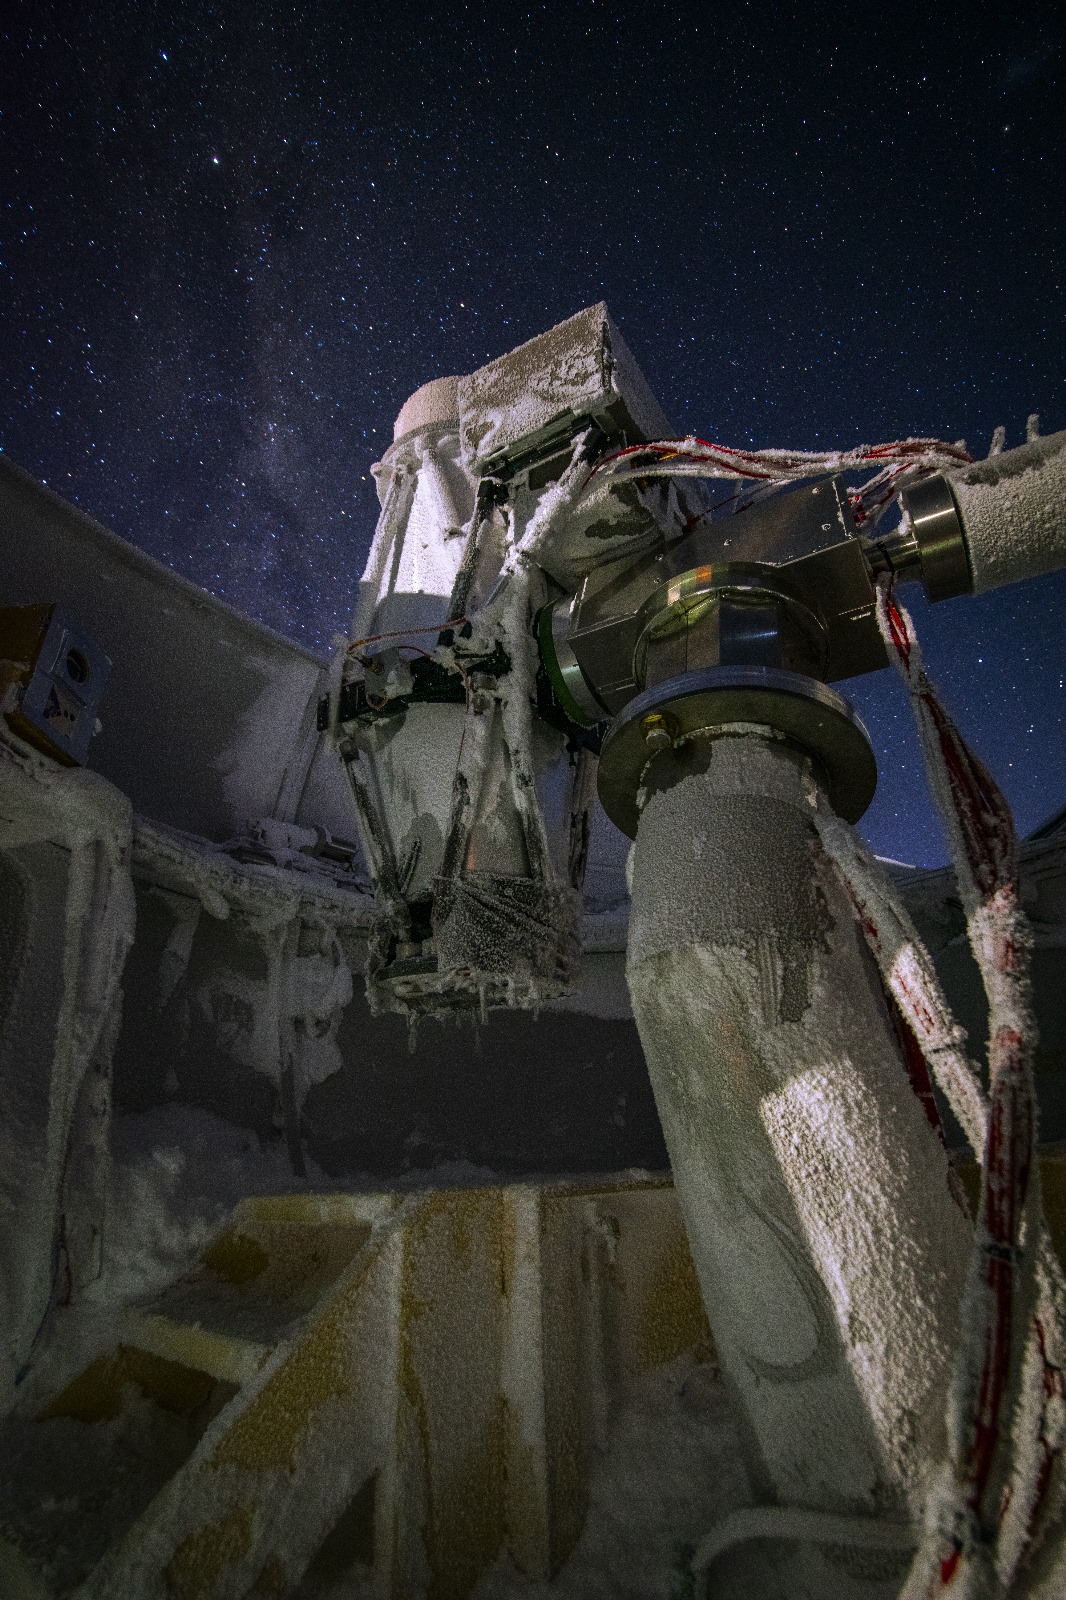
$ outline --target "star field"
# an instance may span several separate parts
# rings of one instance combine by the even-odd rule
[[[469,370],[587,305],[604,298],[677,429],[732,444],[833,447],[917,434],[966,439],[981,454],[999,422],[1017,445],[1033,410],[1047,433],[1066,426],[1065,28],[1057,6],[1035,4],[1012,22],[988,4],[916,11],[869,6],[563,4],[418,6],[309,4],[16,4],[4,8],[0,105],[4,170],[0,280],[0,442],[13,459],[119,533],[237,607],[319,650],[345,628],[378,510],[370,474],[405,396],[430,377]],[[947,700],[1030,829],[1066,802],[1066,576],[929,608],[910,592],[927,658]],[[883,777],[864,829],[880,851],[905,860],[943,860],[902,692],[886,673],[845,686],[873,734]]]

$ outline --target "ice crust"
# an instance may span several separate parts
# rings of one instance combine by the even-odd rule
[[[743,1464],[734,1416],[717,1368],[685,1357],[647,1374],[633,1400],[615,1420],[604,1452],[594,1467],[587,1520],[580,1541],[556,1577],[546,1584],[529,1582],[504,1562],[485,1575],[474,1591],[472,1600],[672,1600],[689,1592],[688,1562],[693,1549],[712,1525],[734,1508],[750,1503],[751,1490]],[[321,1600],[343,1600],[339,1592]]]
[[[0,1078],[5,1110],[0,1137],[0,1411],[33,1348],[52,1299],[57,1274],[56,1239],[60,1232],[70,1295],[96,1275],[109,1167],[110,1058],[120,1017],[122,969],[134,935],[134,901],[129,868],[133,815],[128,800],[91,771],[61,769],[14,740],[0,743],[0,842],[16,875],[24,878],[29,893],[30,925],[20,949],[9,953],[13,996],[0,1049]],[[50,948],[49,905],[34,905],[39,895],[30,854],[42,846],[60,847],[50,864],[62,910],[62,945]],[[23,1010],[46,992],[55,1008],[55,1032],[41,1040],[41,1018]]]
[[[458,381],[463,457],[475,471],[511,448],[528,448],[529,442],[574,418],[602,416],[623,407],[645,438],[669,437],[670,426],[607,311],[603,302],[583,311]]]
[[[33,600],[57,602],[111,660],[111,671],[101,709],[102,729],[90,744],[89,765],[128,797],[136,812],[217,840],[231,835],[246,817],[273,814],[297,797],[313,746],[315,701],[323,691],[323,660],[241,614],[111,533],[20,470],[3,454],[0,458],[0,604],[9,605]]]
[[[709,770],[648,801],[634,853],[628,980],[697,1267],[725,1369],[737,1386],[767,1490],[788,1505],[917,1516],[943,1444],[943,1405],[972,1230],[949,1191],[946,1158],[905,1077],[880,988],[846,899],[818,847],[811,818],[812,779],[781,747],[751,739],[719,741]]]
[[[985,460],[947,475],[962,517],[973,576],[974,592],[981,592],[1066,567],[1066,430],[1031,441],[1016,449],[992,455]]]
[[[576,963],[578,903],[584,868],[591,790],[584,763],[565,757],[563,736],[532,718],[539,661],[530,623],[543,605],[578,586],[592,566],[674,534],[685,520],[676,485],[589,485],[588,438],[661,436],[669,426],[601,303],[462,379],[423,386],[397,418],[396,439],[376,468],[382,511],[363,577],[348,670],[382,701],[401,693],[402,661],[388,677],[386,652],[421,651],[463,677],[467,706],[419,705],[351,734],[345,750],[359,798],[361,838],[378,887],[383,917],[369,976],[375,1006],[414,1013],[480,1003],[536,1007],[571,987]],[[433,900],[436,951],[407,957],[411,921],[413,903]],[[503,649],[510,666],[483,686],[477,665]],[[460,610],[465,619],[452,642],[433,633]],[[534,892],[509,893],[506,878],[529,880]],[[494,914],[508,899],[525,911],[510,918]],[[476,888],[488,873],[498,881],[485,900]],[[392,970],[410,958],[415,969]]]

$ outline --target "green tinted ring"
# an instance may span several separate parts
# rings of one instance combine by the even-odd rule
[[[535,619],[535,628],[540,657],[557,701],[568,718],[579,726],[590,727],[606,719],[607,713],[593,693],[568,642],[568,632],[572,602],[569,596],[541,607]]]

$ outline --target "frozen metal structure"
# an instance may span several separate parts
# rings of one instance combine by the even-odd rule
[[[987,1502],[1014,1470],[1001,1440],[963,1525],[950,1524],[940,1462],[965,1456],[947,1401],[967,1332],[973,1239],[921,1056],[970,1088],[973,1129],[988,1112],[956,1033],[926,1034],[899,981],[900,951],[939,1005],[903,896],[971,1030],[984,1022],[946,876],[896,871],[896,887],[841,867],[877,779],[867,735],[834,683],[890,664],[892,582],[918,581],[938,601],[1066,565],[1066,434],[973,462],[963,448],[920,439],[831,457],[731,450],[673,434],[604,306],[595,306],[468,376],[434,380],[407,400],[377,472],[381,511],[347,648],[323,664],[165,572],[2,462],[0,648],[0,1281],[8,1478],[0,1477],[0,1587],[56,1597],[326,1595],[335,1579],[375,1595],[470,1594],[496,1558],[548,1579],[579,1539],[595,1447],[649,1369],[716,1350],[750,1494],[701,1527],[693,1578],[712,1595],[891,1596],[933,1537],[957,1541],[935,1580],[949,1593],[1058,1592],[1035,1513],[1054,1525],[1061,1473],[1054,1304],[1044,1314],[1044,1390],[1033,1524],[1003,1536]],[[1021,851],[1021,897],[1038,916],[1033,970],[1045,1063],[1066,1070],[1066,1025],[1056,973],[1066,935],[1066,835],[1055,824]],[[91,1463],[90,1435],[117,1487],[78,1499],[67,1530],[32,1497],[60,1456]],[[999,1242],[986,1189],[978,1231],[1005,1272],[1036,1250],[1039,1198]],[[873,901],[904,931],[893,954],[869,947]],[[1016,1368],[1043,1279],[1013,1312]],[[1066,1137],[1054,1070],[1045,1081],[1045,1124]],[[114,1465],[152,1458],[138,1496]],[[191,1212],[180,1175],[200,1160],[200,1202]],[[622,1170],[665,1167],[660,1122],[675,1188]],[[1053,1230],[1060,1172],[1049,1156],[1044,1175]]]
[[[863,1546],[871,1523],[895,1524],[901,1550],[922,1517],[945,1446],[944,1416],[969,1256],[970,1223],[952,1190],[944,1147],[900,1066],[901,1039],[847,892],[818,839],[820,810],[856,822],[874,794],[876,763],[862,727],[830,683],[888,664],[875,588],[880,573],[919,581],[939,600],[1058,567],[1066,547],[1066,437],[1059,435],[979,466],[962,447],[915,440],[834,459],[731,451],[667,436],[603,306],[594,308],[467,378],[430,384],[409,402],[383,466],[385,501],[335,723],[359,799],[363,843],[385,913],[372,980],[388,1005],[449,1006],[502,981],[522,1004],[551,995],[568,972],[565,862],[578,889],[589,727],[599,728],[598,794],[609,817],[633,839],[627,979],[706,1305],[745,1427],[751,1475],[769,1503],[836,1516],[832,1541]],[[572,758],[565,828],[551,827],[551,768],[564,736]],[[732,498],[725,517],[699,492],[706,478],[753,479],[763,492]],[[845,1580],[823,1549],[808,1577],[822,1593]],[[511,829],[510,852],[486,871],[483,840]],[[898,528],[879,538],[879,521],[895,490],[902,504]],[[530,705],[561,729],[556,749],[531,726]],[[444,696],[441,674],[453,682],[450,729],[428,708]],[[444,744],[447,796],[426,796]],[[868,471],[862,490],[844,488],[845,467]],[[409,642],[437,643],[412,665]]]

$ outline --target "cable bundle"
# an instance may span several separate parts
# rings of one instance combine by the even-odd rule
[[[1028,979],[1030,938],[1018,891],[1017,842],[1008,805],[987,771],[968,748],[926,676],[911,619],[892,597],[890,580],[881,580],[877,613],[887,648],[906,685],[917,718],[931,789],[945,821],[971,945],[988,996],[990,1093],[985,1096],[930,959],[890,881],[850,828],[824,808],[816,819],[820,836],[849,890],[867,941],[936,1078],[982,1164],[982,1190],[973,1255],[962,1313],[962,1335],[948,1405],[949,1458],[929,1499],[924,1533],[901,1600],[929,1600],[941,1596],[983,1600],[1009,1592],[1021,1565],[1061,1516],[1066,1498],[1066,1284],[1041,1210],[1031,1058],[1036,1036]]]
[[[849,495],[857,525],[875,524],[891,503],[902,482],[973,461],[965,446],[927,438],[915,438],[870,446],[862,445],[846,451],[808,452],[773,449],[747,451],[691,437],[624,447],[600,458],[589,471],[583,488],[604,474],[616,481],[664,476],[722,477],[753,481],[767,485],[849,471],[873,471],[874,475]]]

